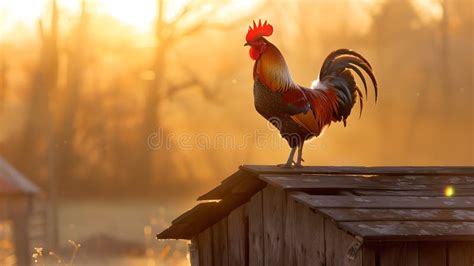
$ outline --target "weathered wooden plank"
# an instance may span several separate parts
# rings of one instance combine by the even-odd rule
[[[381,246],[379,251],[380,265],[401,266],[418,266],[418,242],[399,242],[397,243],[392,243]]]
[[[263,188],[266,184],[259,179],[257,177],[254,173],[247,171],[243,170],[239,170],[227,178],[222,181],[221,184],[216,187],[210,191],[200,196],[197,200],[217,200],[222,199],[228,195],[234,193],[243,193],[248,194],[251,196],[259,190]]]
[[[250,196],[246,194],[238,193],[226,195],[220,202],[207,202],[201,203],[177,218],[172,222],[172,226],[157,235],[157,239],[190,239],[197,234],[217,222],[221,219],[229,214],[232,210],[246,202]]]
[[[249,266],[264,266],[264,259],[265,255],[264,250],[264,239],[263,222],[264,220],[262,208],[263,203],[262,192],[259,192],[253,196],[248,204],[249,231]]]
[[[358,241],[356,238],[337,228],[335,224],[331,220],[325,219],[325,243],[326,248],[325,253],[326,265],[339,266],[356,266],[362,265],[362,252],[359,250],[354,252],[353,257],[349,255],[353,246],[357,245]]]
[[[228,217],[228,237],[228,261],[230,266],[248,265],[248,223],[246,205],[242,205],[230,213]]]
[[[430,184],[451,185],[455,185],[472,184],[474,181],[474,176],[464,175],[450,175],[446,176],[440,175],[413,175],[406,174],[398,176],[376,175],[372,176],[368,176],[368,178],[371,178],[378,182],[385,183],[394,183],[399,185],[422,184]]]
[[[264,265],[273,266],[284,265],[284,230],[286,206],[286,196],[284,191],[274,187],[268,186],[263,191],[263,204],[264,226],[264,240],[265,254]]]
[[[227,216],[220,221],[212,226],[213,248],[213,265],[218,266],[228,266],[228,247],[227,230],[228,232],[227,223]]]
[[[408,197],[386,196],[354,196],[346,195],[342,196],[336,195],[311,195],[303,193],[294,196],[296,199],[312,208],[392,208],[405,209],[409,208],[413,209],[420,208],[447,209],[465,209],[474,208],[474,197],[454,197],[450,198],[444,197]]]
[[[236,185],[231,190],[233,194],[239,194],[237,193],[250,195],[249,197],[253,195],[259,191],[268,184],[256,177],[247,177],[243,181]]]
[[[419,255],[418,253],[419,266],[446,266],[447,261],[446,242],[418,242],[418,249]]]
[[[468,241],[474,241],[474,222],[439,222],[417,221],[407,221],[403,222],[395,221],[370,221],[368,222],[340,222],[339,226],[345,230],[362,237],[366,241],[381,241],[385,240],[396,241],[410,241],[414,240],[423,241],[447,241],[451,240]]]
[[[204,266],[212,266],[213,260],[212,258],[213,254],[213,249],[212,245],[213,243],[212,234],[212,230],[213,229],[209,228],[198,234],[197,239],[198,243],[199,257],[199,265]]]
[[[324,219],[322,215],[315,213],[306,206],[296,201],[292,196],[287,197],[286,220],[284,233],[285,237],[284,242],[285,252],[284,256],[285,260],[285,265],[325,265],[324,238]]]
[[[342,189],[346,188],[369,189],[379,189],[380,184],[370,178],[359,176],[332,176],[302,175],[260,175],[259,178],[264,181],[276,187],[288,190],[322,189]]]
[[[319,214],[315,213],[307,207],[300,203],[296,202],[294,198],[288,196],[287,201],[285,231],[285,244],[284,257],[285,261],[284,265],[325,265],[324,238],[324,218]]]
[[[302,204],[298,203],[297,212],[303,212],[302,216],[301,225],[296,224],[298,238],[302,240],[301,246],[304,246],[303,253],[301,250],[297,252],[297,265],[326,265],[325,248],[325,233],[324,228],[325,220],[323,216],[313,211]]]
[[[202,214],[202,216],[208,216],[214,213],[219,207],[220,203],[218,202],[202,202],[204,203],[200,203],[194,207],[192,209],[187,211],[172,221],[172,224],[185,223],[187,222],[187,219],[193,218],[197,214]]]
[[[244,181],[255,179],[257,174],[265,174],[269,173],[278,174],[346,174],[350,173],[355,174],[380,174],[385,175],[377,178],[381,182],[386,181],[393,182],[397,182],[397,179],[391,179],[388,175],[392,175],[396,174],[403,175],[407,175],[411,174],[418,175],[428,175],[426,176],[415,176],[397,177],[398,181],[407,185],[413,183],[430,184],[434,183],[448,184],[473,183],[474,167],[307,167],[299,169],[292,169],[288,170],[269,166],[242,166],[241,169],[222,181],[220,185],[207,193],[199,197],[198,200],[204,200],[221,199],[232,192],[232,189]],[[441,175],[462,175],[460,176],[443,178],[445,177]],[[421,186],[412,189],[423,189]],[[262,185],[256,183],[253,185]]]
[[[365,266],[376,266],[376,253],[374,248],[372,247],[368,247],[367,245],[363,245],[362,248],[361,253],[362,251],[362,265]]]
[[[285,247],[284,252],[285,265],[305,265],[305,264],[300,261],[305,260],[306,250],[307,247],[304,246],[304,242],[299,233],[301,227],[304,227],[303,210],[304,206],[296,202],[294,198],[288,196],[287,200],[286,207],[284,238]],[[308,229],[306,229],[309,235],[311,231]],[[298,264],[298,260],[301,262]]]
[[[457,266],[474,265],[474,257],[473,250],[474,242],[473,242],[452,241],[454,242],[447,242],[448,264],[450,266]]]
[[[353,208],[319,208],[318,211],[330,218],[339,222],[356,221],[474,221],[474,210],[458,209],[371,209],[361,208],[357,209]]]
[[[239,170],[227,178],[222,181],[221,184],[210,191],[200,196],[197,200],[213,200],[222,199],[225,195],[230,194],[232,188],[247,178],[252,178],[252,174],[247,171]]]
[[[405,253],[406,259],[405,257],[406,264],[404,265],[409,266],[418,266],[419,264],[419,258],[418,243],[416,242],[405,242]]]
[[[391,190],[396,191],[401,190],[405,191],[416,190],[438,190],[442,191],[447,185],[455,183],[456,188],[474,190],[474,177],[450,177],[416,176],[398,177],[376,176],[342,176],[338,175],[334,176],[326,175],[260,175],[259,178],[272,185],[287,190],[294,190],[317,191],[330,189],[339,190],[347,189],[368,190],[378,190],[382,191]]]
[[[472,241],[470,241],[471,253],[471,264],[474,265],[474,242]]]
[[[368,175],[373,174],[396,175],[470,175],[470,176],[474,175],[474,167],[468,166],[455,166],[451,167],[441,166],[404,166],[382,167],[364,167],[342,166],[306,166],[302,168],[287,169],[268,165],[244,165],[239,168],[245,170],[259,174],[366,174]]]
[[[197,236],[196,236],[191,239],[191,243],[189,243],[188,248],[190,255],[190,262],[191,266],[199,266],[199,253],[198,240]]]
[[[378,190],[353,190],[351,191],[357,195],[368,196],[417,196],[436,197],[440,197],[445,196],[445,187],[441,187],[436,190]],[[466,188],[454,187],[454,196],[474,196],[474,189],[470,188]]]

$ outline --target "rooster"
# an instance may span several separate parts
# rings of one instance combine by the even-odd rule
[[[377,99],[377,83],[371,66],[367,60],[357,52],[346,49],[339,49],[329,54],[324,61],[319,74],[319,78],[308,88],[299,85],[292,80],[288,67],[282,54],[277,47],[265,38],[272,35],[274,29],[266,20],[263,24],[260,19],[258,25],[253,21],[253,27],[249,26],[245,46],[250,46],[249,52],[251,59],[255,61],[253,70],[254,86],[253,90],[255,107],[258,113],[277,127],[281,135],[288,143],[291,149],[287,162],[280,167],[302,167],[302,154],[304,142],[309,139],[320,135],[322,130],[333,122],[343,122],[346,127],[346,120],[350,114],[357,98],[359,98],[361,115],[363,107],[363,95],[356,83],[352,71],[360,77],[367,96],[367,83],[361,70],[366,72],[374,87],[376,101]],[[293,158],[298,150],[296,162]]]

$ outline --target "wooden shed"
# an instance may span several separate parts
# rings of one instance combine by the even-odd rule
[[[239,170],[209,192],[199,197],[199,204],[173,221],[170,227],[156,236],[160,239],[191,239],[190,256],[192,265],[354,265],[389,266],[393,265],[426,266],[474,266],[474,167],[307,167],[296,169],[284,169],[272,166],[241,166]]]
[[[13,235],[13,242],[15,249],[16,265],[22,266],[26,265],[30,265],[30,259],[33,253],[30,251],[29,218],[34,195],[39,192],[39,188],[24,176],[3,158],[0,155],[0,221],[11,220]]]

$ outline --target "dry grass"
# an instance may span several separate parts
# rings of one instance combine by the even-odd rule
[[[16,263],[16,258],[14,254],[14,245],[12,241],[12,231],[11,222],[9,221],[4,221],[0,222],[0,265],[10,266],[11,265],[15,265]]]
[[[65,262],[56,252],[52,251],[47,252],[47,255],[55,261],[56,261],[57,265],[72,266],[74,265],[74,262],[79,249],[80,249],[81,245],[72,240],[68,240],[68,243],[72,245],[73,246],[72,253],[68,262]],[[34,252],[32,256],[33,259],[35,264],[40,264],[38,265],[46,266],[46,264],[48,260],[45,256],[44,249],[41,247],[34,247]]]

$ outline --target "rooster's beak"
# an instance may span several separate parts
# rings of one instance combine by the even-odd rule
[[[251,45],[247,42],[243,45],[245,46],[249,46]]]

